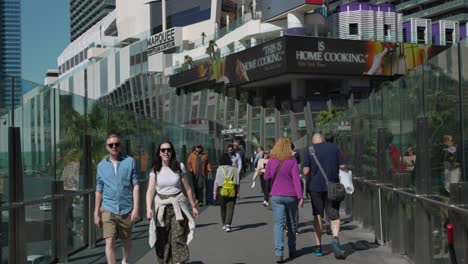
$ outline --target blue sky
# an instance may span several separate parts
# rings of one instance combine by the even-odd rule
[[[47,69],[57,69],[57,57],[70,42],[69,0],[21,0],[21,10],[22,60],[22,78],[26,80],[33,81],[42,85]]]

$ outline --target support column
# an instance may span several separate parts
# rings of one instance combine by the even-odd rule
[[[13,204],[18,203],[22,203],[24,199],[23,184],[23,174],[21,148],[21,139],[20,128],[16,127],[10,127],[8,131],[9,143],[8,147],[9,163],[9,201]],[[18,264],[26,263],[25,218],[25,210],[24,206],[20,206],[10,209],[8,226],[9,242],[9,263]]]
[[[304,14],[298,11],[294,11],[296,12],[291,12],[287,14],[287,28],[288,26],[287,34],[290,35],[298,35],[302,36],[305,35],[304,20]]]
[[[306,81],[302,79],[296,79],[291,81],[291,99],[293,100],[297,100],[304,99],[305,97],[306,85]]]

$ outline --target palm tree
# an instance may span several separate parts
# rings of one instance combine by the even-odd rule
[[[335,118],[340,115],[341,112],[337,111],[336,108],[333,108],[327,111],[325,109],[324,111],[320,111],[318,115],[317,114],[317,119],[319,122],[319,126],[321,126],[331,121]]]
[[[206,36],[205,32],[202,32],[201,36],[202,38],[202,45],[204,45],[204,40]]]
[[[206,49],[206,55],[207,53],[210,57],[211,62],[213,62],[216,58],[215,51],[215,47],[217,47],[217,45],[215,41],[216,40],[210,40],[207,48]]]
[[[183,62],[182,67],[185,71],[187,69],[191,69],[193,66],[193,60],[189,55],[185,55],[184,58],[184,64]]]

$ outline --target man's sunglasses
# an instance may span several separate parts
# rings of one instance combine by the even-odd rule
[[[171,153],[172,149],[170,148],[161,148],[160,151],[161,153],[165,153],[166,152]]]
[[[110,147],[108,148],[113,148],[115,145],[116,148],[120,147],[120,143],[109,143],[111,144],[106,144]]]

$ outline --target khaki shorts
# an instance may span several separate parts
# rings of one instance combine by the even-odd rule
[[[132,228],[131,219],[131,212],[125,215],[117,215],[110,212],[102,208],[101,207],[100,213],[101,211],[101,217],[103,233],[103,238],[113,237],[114,238],[118,238],[125,241],[129,239],[131,235]]]

